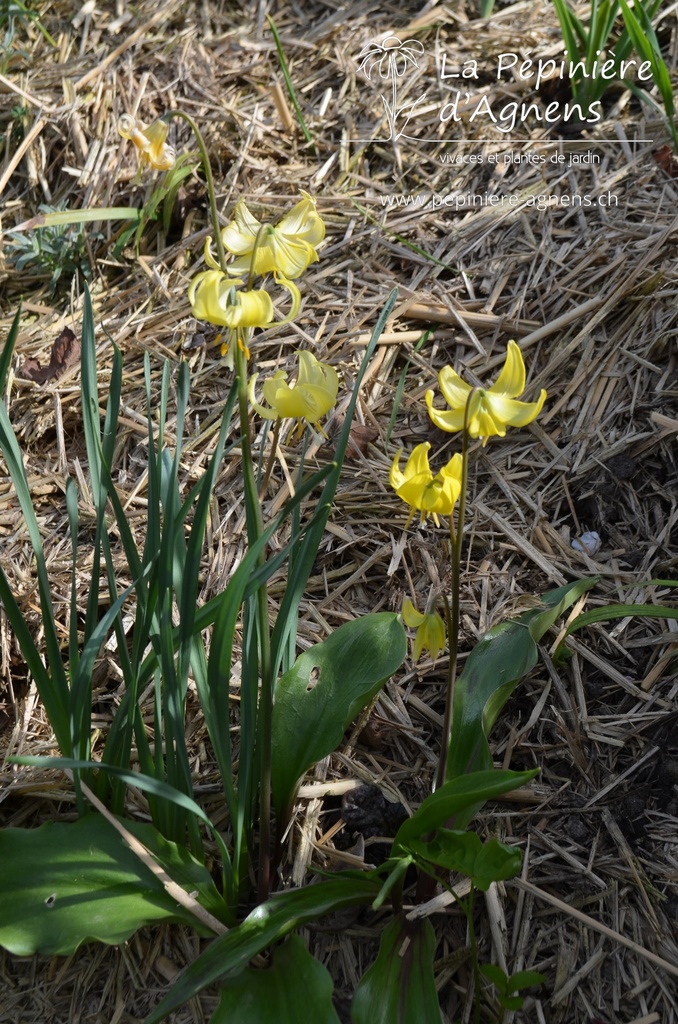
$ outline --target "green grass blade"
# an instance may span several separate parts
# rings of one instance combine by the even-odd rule
[[[619,0],[626,29],[638,53],[650,62],[653,80],[662,97],[669,129],[677,152],[678,152],[678,133],[675,122],[675,113],[672,84],[667,67],[661,55],[659,44],[650,19],[641,4],[637,4],[639,19],[624,0]],[[632,91],[643,100],[643,90],[637,87]],[[646,103],[650,97],[645,96]]]
[[[272,17],[267,14],[267,20],[274,38],[282,73],[284,78],[291,101],[293,105],[298,122],[306,141],[309,143],[314,154],[316,154],[316,150],[311,133],[306,125],[289,72],[282,45],[278,31]]]
[[[254,956],[294,930],[327,914],[334,913],[344,907],[371,903],[379,891],[380,884],[377,880],[352,876],[322,880],[314,885],[279,893],[257,908],[238,926],[212,942],[181,974],[171,990],[146,1020],[145,1024],[160,1024],[171,1012],[196,995],[205,987],[244,969]]]
[[[52,679],[42,660],[40,652],[35,643],[1,565],[0,566],[0,601],[31,675],[35,682],[41,700],[60,749],[67,750],[71,747],[70,721],[68,711],[69,701],[68,686],[61,687],[61,682]]]
[[[391,435],[398,417],[401,403],[405,388],[407,375],[411,362],[410,358],[407,358],[399,379],[394,395],[392,412],[389,421],[385,437],[385,445],[388,447]],[[433,335],[433,330],[428,330],[424,332],[414,348],[414,353],[418,353]]]
[[[19,329],[21,310],[20,306],[16,313],[2,351],[0,355],[0,396],[4,391],[5,385],[10,366]]]
[[[39,597],[49,669],[49,705],[53,711],[58,704],[66,714],[70,703],[68,685],[50,592],[50,586],[42,542],[19,447],[4,402],[0,401],[0,448],[7,464],[35,556],[38,582]],[[66,737],[60,727],[59,746],[66,755],[72,754],[71,737]],[[61,726],[61,713],[57,723]]]
[[[290,632],[296,622],[296,614],[321,541],[338,484],[349,439],[350,430],[362,380],[385,325],[397,300],[397,289],[393,289],[379,317],[366,350],[355,382],[352,396],[335,452],[333,468],[326,482],[317,504],[317,512],[311,525],[305,532],[294,562],[294,568],[289,574],[285,592],[271,637],[271,655],[273,678],[276,678],[285,653],[288,648]]]
[[[46,227],[61,226],[69,226],[74,224],[89,223],[107,220],[139,220],[143,211],[136,208],[119,207],[117,208],[102,208],[78,210],[68,210],[39,214],[20,224],[13,229],[13,233]]]
[[[582,613],[568,626],[556,653],[560,651],[567,636],[583,628],[599,622],[609,621],[631,617],[678,619],[678,608],[669,606],[646,604],[613,604],[593,609]]]
[[[78,531],[78,497],[76,485],[70,477],[66,484],[66,502],[72,553],[70,606],[69,613],[69,674],[71,685],[79,662],[78,612],[77,601]]]

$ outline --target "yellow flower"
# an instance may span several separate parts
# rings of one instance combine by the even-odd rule
[[[316,202],[310,195],[302,190],[302,199],[274,226],[261,224],[250,212],[242,199],[237,203],[234,212],[234,219],[222,230],[222,237],[225,248],[237,257],[228,266],[228,273],[239,275],[251,272],[258,275],[274,273],[290,280],[298,277],[312,263],[319,259],[315,248],[325,237],[325,225],[316,210]]]
[[[275,321],[273,304],[270,295],[264,289],[238,291],[237,287],[242,281],[234,281],[219,270],[210,270],[197,274],[189,286],[188,297],[195,318],[232,329],[265,327],[287,323],[298,313],[301,299],[298,288],[291,282],[279,278],[279,283],[290,293],[292,300],[291,310],[285,318]]]
[[[117,130],[122,137],[132,141],[137,149],[141,166],[149,166],[160,171],[170,170],[174,165],[176,156],[174,149],[166,143],[168,132],[168,124],[161,120],[156,120],[149,126],[127,114],[123,114],[117,122]]]
[[[471,397],[468,418],[469,435],[474,438],[483,437],[483,445],[491,435],[505,436],[507,426],[524,426],[532,422],[540,412],[548,393],[542,389],[538,400],[532,404],[515,400],[525,389],[525,367],[519,346],[512,339],[508,344],[505,364],[495,384],[488,389],[475,388]],[[440,389],[450,409],[449,411],[439,411],[433,407],[433,390],[425,394],[430,417],[434,424],[444,431],[455,432],[463,429],[466,403],[472,388],[448,365],[441,370],[438,377]]]
[[[408,459],[403,472],[400,471],[401,449],[393,460],[389,477],[391,485],[401,499],[411,506],[410,520],[415,510],[420,510],[422,523],[430,513],[436,524],[439,524],[438,515],[450,515],[461,492],[462,458],[458,452],[434,477],[429,467],[428,454],[431,445],[427,441],[417,446],[412,452]]]
[[[446,637],[445,625],[441,616],[435,612],[423,613],[418,612],[411,600],[407,598],[403,601],[402,616],[404,623],[408,626],[417,629],[413,650],[413,660],[416,664],[424,648],[429,651],[434,661],[445,647]]]
[[[266,419],[287,418],[303,418],[313,425],[335,405],[338,388],[338,375],[332,366],[318,362],[310,352],[302,351],[299,354],[299,369],[296,385],[291,388],[286,382],[286,372],[279,370],[263,384],[263,396],[271,408],[267,409],[255,401],[254,391],[258,374],[254,374],[250,379],[249,390],[250,401],[260,416]]]

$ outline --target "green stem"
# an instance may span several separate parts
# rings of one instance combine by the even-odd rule
[[[226,272],[226,260],[225,251],[221,235],[221,228],[218,215],[213,177],[206,147],[201,132],[192,117],[181,110],[173,110],[164,115],[164,120],[169,120],[174,117],[178,117],[186,121],[192,129],[198,145],[206,181],[210,205],[210,211],[219,263],[223,271]]]
[[[259,897],[262,902],[267,898],[270,889],[271,783],[271,728],[273,691],[271,673],[270,633],[269,629],[267,587],[264,583],[257,589],[256,606],[260,660],[259,669],[261,684],[259,699],[259,713],[257,727],[257,736],[260,764],[260,822]],[[235,365],[238,381],[238,396],[241,436],[243,480],[246,497],[246,512],[249,546],[253,545],[263,533],[263,525],[260,502],[255,478],[249,422],[249,409],[247,389],[247,359],[243,342],[238,338],[235,343]],[[266,560],[263,552],[258,561],[260,565]]]
[[[447,684],[446,703],[442,735],[442,744],[435,784],[435,790],[439,789],[446,781],[446,771],[451,735],[453,703],[457,669],[457,655],[459,642],[461,565],[468,471],[468,424],[470,401],[476,389],[472,389],[467,398],[462,439],[462,463],[461,482],[456,531],[454,525],[454,515],[450,515],[451,572],[452,576],[451,605],[444,597],[450,652]]]

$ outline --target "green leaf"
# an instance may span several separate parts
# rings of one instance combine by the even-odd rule
[[[479,972],[493,984],[502,996],[506,994],[508,990],[508,979],[506,974],[499,966],[492,964],[484,964],[479,967]]]
[[[409,842],[409,847],[419,858],[451,871],[459,872],[470,878],[476,887],[482,891],[487,891],[493,882],[514,877],[520,871],[522,860],[521,851],[494,838],[484,843],[476,833],[457,830],[439,829],[433,839],[426,842],[416,840]]]
[[[376,961],[363,977],[356,990],[352,1005],[352,1024],[432,1024],[440,1021],[441,1017],[433,970],[433,963],[436,941],[434,929],[427,919],[410,922],[401,916],[389,923],[382,936],[379,953]]]
[[[140,220],[142,211],[135,208],[118,207],[116,208],[99,208],[79,210],[65,210],[40,214],[23,222],[13,229],[15,233],[21,231],[53,226],[65,225],[70,226],[74,224],[96,222],[106,220]]]
[[[542,985],[545,980],[545,976],[538,971],[530,970],[518,972],[509,978],[506,987],[506,992],[510,994],[526,988]]]
[[[36,952],[53,955],[71,954],[84,942],[93,940],[115,945],[124,941],[141,926],[160,921],[175,921],[197,926],[196,918],[185,908],[177,904],[166,891],[160,880],[144,866],[109,822],[100,815],[88,815],[73,823],[49,822],[36,829],[8,828],[0,832],[0,906],[0,944],[15,955],[26,956]],[[125,820],[125,825],[159,860],[173,879],[189,891],[199,890],[202,905],[223,913],[223,904],[206,868],[193,859],[187,851],[167,841],[150,825]]]
[[[0,356],[0,395],[4,392],[7,375],[9,370],[20,325],[21,308],[20,306],[15,315]]]
[[[213,941],[205,951],[184,970],[171,990],[146,1020],[144,1024],[158,1024],[171,1012],[193,997],[205,987],[242,971],[253,957],[270,945],[309,921],[349,906],[371,902],[377,894],[380,886],[377,880],[357,878],[353,876],[322,881],[306,888],[279,893],[255,909],[240,925]]]
[[[473,812],[487,800],[518,788],[535,777],[537,771],[517,772],[505,770],[487,770],[466,775],[449,781],[434,793],[425,799],[413,816],[401,825],[393,842],[393,855],[397,856],[401,850],[409,851],[411,842],[422,838],[444,825],[456,815],[462,815],[472,807]]]
[[[272,796],[279,823],[285,820],[298,783],[307,769],[338,747],[346,728],[402,663],[406,653],[405,631],[394,613],[379,613],[365,616],[340,626],[326,641],[315,645],[300,656],[290,670],[278,680],[275,688],[272,727]]]
[[[493,765],[487,737],[499,713],[518,683],[536,664],[538,657],[537,643],[563,612],[596,582],[595,578],[573,582],[543,595],[541,608],[528,611],[515,620],[503,622],[492,628],[479,642],[469,656],[455,686],[450,746],[447,767],[448,780],[475,770],[489,768]]]
[[[553,657],[558,658],[562,652],[563,645],[567,637],[576,631],[587,626],[600,622],[630,617],[637,617],[678,619],[678,608],[668,606],[648,604],[632,604],[612,604],[589,610],[576,617],[569,625]]]
[[[218,1008],[211,1018],[210,1024],[279,1024],[298,1024],[301,1017],[316,1024],[339,1024],[339,1019],[332,1003],[333,982],[329,972],[310,954],[299,936],[292,935],[274,951],[272,966],[266,970],[247,969],[221,985],[221,998]]]

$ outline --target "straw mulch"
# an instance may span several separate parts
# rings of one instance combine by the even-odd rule
[[[472,143],[489,136],[486,122],[437,124],[436,80],[429,79],[431,109],[412,124],[419,141],[387,142],[380,90],[355,71],[360,48],[392,31],[448,54],[448,68],[476,55],[487,70],[471,87],[502,104],[517,88],[489,74],[498,52],[557,52],[561,36],[548,3],[499,4],[491,20],[481,22],[474,3],[159,3],[79,5],[67,1],[37,5],[57,50],[27,20],[18,21],[0,83],[6,166],[2,179],[3,231],[38,213],[39,204],[66,202],[70,208],[142,204],[152,185],[135,183],[134,149],[114,131],[118,115],[131,111],[147,122],[178,106],[198,119],[208,142],[225,220],[239,196],[272,221],[290,206],[301,187],[314,192],[328,229],[320,261],[303,276],[304,308],[296,323],[259,338],[252,356],[262,374],[291,365],[291,350],[306,345],[340,369],[348,393],[372,327],[393,286],[400,297],[362,388],[357,418],[363,429],[343,481],[302,613],[301,648],[363,611],[398,607],[413,588],[421,605],[448,583],[443,529],[405,527],[406,512],[386,483],[395,450],[429,439],[436,468],[457,449],[458,439],[432,429],[423,396],[447,362],[488,382],[496,377],[510,336],[521,343],[528,368],[528,398],[545,386],[550,396],[537,424],[473,449],[466,571],[463,585],[462,658],[490,625],[530,605],[534,595],[585,574],[601,580],[575,611],[615,602],[670,604],[673,591],[657,581],[676,577],[676,437],[678,430],[676,217],[678,185],[652,155],[667,140],[662,123],[620,88],[605,97],[606,121],[583,136],[548,134],[534,126],[531,146]],[[544,972],[548,981],[511,1020],[565,1022],[678,1022],[676,921],[678,854],[678,695],[676,622],[630,615],[574,634],[567,664],[553,664],[556,632],[546,638],[542,661],[511,699],[492,733],[495,764],[542,770],[531,790],[481,812],[479,830],[515,842],[525,851],[522,879],[504,883],[477,904],[483,959]],[[200,264],[207,222],[204,184],[196,174],[183,185],[169,235],[151,224],[136,256],[133,245],[115,255],[116,223],[93,224],[82,259],[91,261],[103,405],[114,341],[124,353],[125,371],[117,479],[140,545],[144,537],[146,447],[143,360],[147,354],[158,382],[163,361],[191,366],[191,412],[182,487],[201,474],[214,444],[213,419],[231,379],[214,346],[216,330],[192,319],[185,291]],[[43,532],[55,598],[65,625],[70,571],[64,490],[67,474],[79,480],[84,525],[89,507],[77,364],[43,386],[21,379],[17,370],[30,355],[44,363],[64,326],[80,332],[83,274],[63,275],[54,294],[36,270],[16,271],[5,247],[2,336],[23,296],[22,326],[8,400]],[[356,731],[302,789],[286,872],[300,883],[312,863],[330,868],[354,837],[338,828],[340,790],[369,781],[411,810],[429,792],[437,755],[447,657],[404,666],[378,699],[367,732]],[[129,1023],[141,1020],[201,943],[183,928],[144,929],[123,948],[84,947],[70,959],[0,957],[0,1022]],[[1,613],[0,743],[3,755],[52,752],[50,728]],[[236,455],[226,460],[215,487],[201,601],[217,593],[242,555],[244,522]],[[363,914],[338,931],[309,929],[307,939],[334,977],[344,1020],[351,990],[374,955],[381,923]],[[1,823],[26,827],[72,811],[68,786],[60,777],[3,764]],[[578,208],[386,208],[381,197],[455,192],[531,194],[615,193],[619,205]],[[461,912],[449,905],[438,918],[437,974],[446,1020],[470,1019],[465,927]],[[7,476],[0,466],[2,561],[36,630],[40,629],[31,553]],[[218,825],[226,826],[196,704],[190,726],[206,809]],[[316,153],[304,140],[287,97],[266,13],[274,15]],[[105,730],[120,676],[108,651],[97,676],[97,724]],[[289,436],[266,498],[267,513],[283,502],[297,449]],[[547,162],[449,164],[442,155],[543,152]],[[207,1020],[218,996],[211,991],[173,1017],[180,1023]],[[601,157],[594,165],[549,162],[550,154],[589,151]],[[602,545],[592,556],[575,550],[570,541],[587,531],[597,531]],[[675,59],[675,19],[658,23],[668,62]],[[391,438],[385,440],[398,382],[407,364],[406,385]],[[194,147],[184,123],[172,121],[171,140],[179,152]],[[322,463],[332,452],[332,422],[313,454]],[[80,581],[84,602],[89,579],[85,546]],[[356,145],[366,129],[384,141]]]

